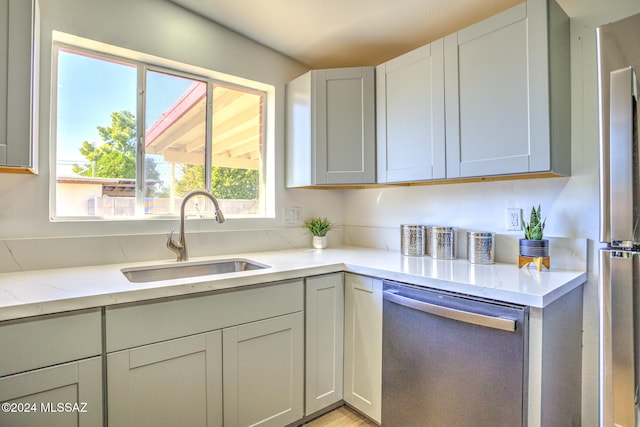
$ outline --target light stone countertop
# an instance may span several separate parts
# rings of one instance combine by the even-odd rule
[[[448,260],[437,260],[427,257],[408,257],[394,251],[345,246],[320,250],[310,249],[247,253],[211,257],[193,258],[188,262],[235,258],[249,259],[270,266],[266,269],[145,283],[130,283],[119,270],[149,265],[173,265],[174,261],[145,262],[43,270],[0,274],[0,321],[87,308],[213,291],[342,271],[420,285],[533,307],[543,308],[587,281],[587,271],[565,270],[537,271],[534,265],[519,270],[515,264],[498,263],[491,265],[470,264],[466,259]]]

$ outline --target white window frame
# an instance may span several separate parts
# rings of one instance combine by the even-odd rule
[[[262,107],[263,120],[261,134],[262,144],[261,167],[259,190],[259,212],[254,215],[224,215],[231,221],[238,218],[251,219],[275,219],[275,157],[273,153],[275,145],[274,126],[275,118],[273,108],[276,90],[270,85],[165,59],[54,31],[52,51],[51,131],[50,160],[51,169],[50,194],[50,217],[52,221],[108,221],[170,219],[176,218],[180,214],[164,215],[148,215],[144,213],[144,153],[146,90],[146,72],[151,71],[165,73],[205,82],[207,86],[207,99],[205,135],[205,185],[207,191],[211,191],[212,179],[211,175],[212,161],[212,114],[213,86],[218,84],[262,94],[264,101]],[[137,141],[136,166],[136,216],[109,217],[101,216],[57,216],[56,211],[57,148],[58,53],[61,48],[96,56],[108,60],[130,64],[136,67],[138,83],[137,88],[136,129]]]

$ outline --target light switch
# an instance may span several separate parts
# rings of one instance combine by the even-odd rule
[[[284,221],[285,225],[302,225],[303,220],[302,219],[302,207],[290,207],[288,208],[284,208]]]

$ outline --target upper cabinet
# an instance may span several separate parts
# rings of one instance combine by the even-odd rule
[[[438,40],[380,65],[376,69],[377,147],[377,178],[379,183],[386,183],[440,179],[445,178],[445,109],[443,40]]]
[[[570,174],[571,154],[571,110],[569,18],[554,0],[530,0],[462,30],[379,65],[375,71],[375,89],[371,83],[374,71],[369,67],[310,71],[287,85],[287,187],[322,185],[373,183],[377,169],[377,183],[403,183],[434,180],[514,176],[554,176]],[[374,91],[376,116],[374,125]]]
[[[320,185],[362,184],[375,183],[375,84],[373,66],[335,69],[312,70],[292,81],[287,86],[286,165],[286,187],[298,187]]]
[[[569,18],[553,0],[531,0],[444,38],[447,178],[457,178],[543,172],[565,175],[570,174],[570,95]]]
[[[34,113],[36,108],[35,75],[37,54],[35,41],[39,35],[37,30],[39,19],[36,0],[0,0],[0,172],[12,172],[35,173],[37,168],[37,150],[35,144],[36,138]]]

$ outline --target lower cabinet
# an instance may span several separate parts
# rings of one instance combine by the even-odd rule
[[[300,312],[283,316],[223,329],[223,363],[224,427],[250,426],[280,427],[301,419],[303,415],[304,353],[304,314]]]
[[[349,274],[345,274],[345,320],[344,343],[344,401],[379,423],[381,422],[382,376],[382,281],[377,279]]]
[[[338,273],[306,278],[305,329],[306,336],[305,345],[305,415],[310,415],[331,405],[343,399],[343,354],[344,318],[344,286],[343,273]]]
[[[253,426],[284,426],[303,417],[303,314],[300,312],[197,335],[112,353],[107,356],[108,382],[108,422],[110,426]]]
[[[220,330],[206,333],[112,353],[107,356],[108,393],[108,424],[114,426],[222,426],[222,334]]]
[[[2,407],[0,414],[0,426],[23,427],[39,427],[102,426],[103,417],[102,394],[102,357],[92,358],[35,370],[0,378],[0,400]]]
[[[101,335],[101,309],[89,309],[65,313],[40,316],[23,319],[0,322],[0,402],[2,406],[0,413],[0,426],[48,427],[53,426],[101,426],[103,418]]]
[[[303,418],[304,396],[304,280],[293,280],[284,282],[238,290],[108,307],[105,314],[105,324],[107,376],[107,421],[109,426],[226,426],[284,426]]]

